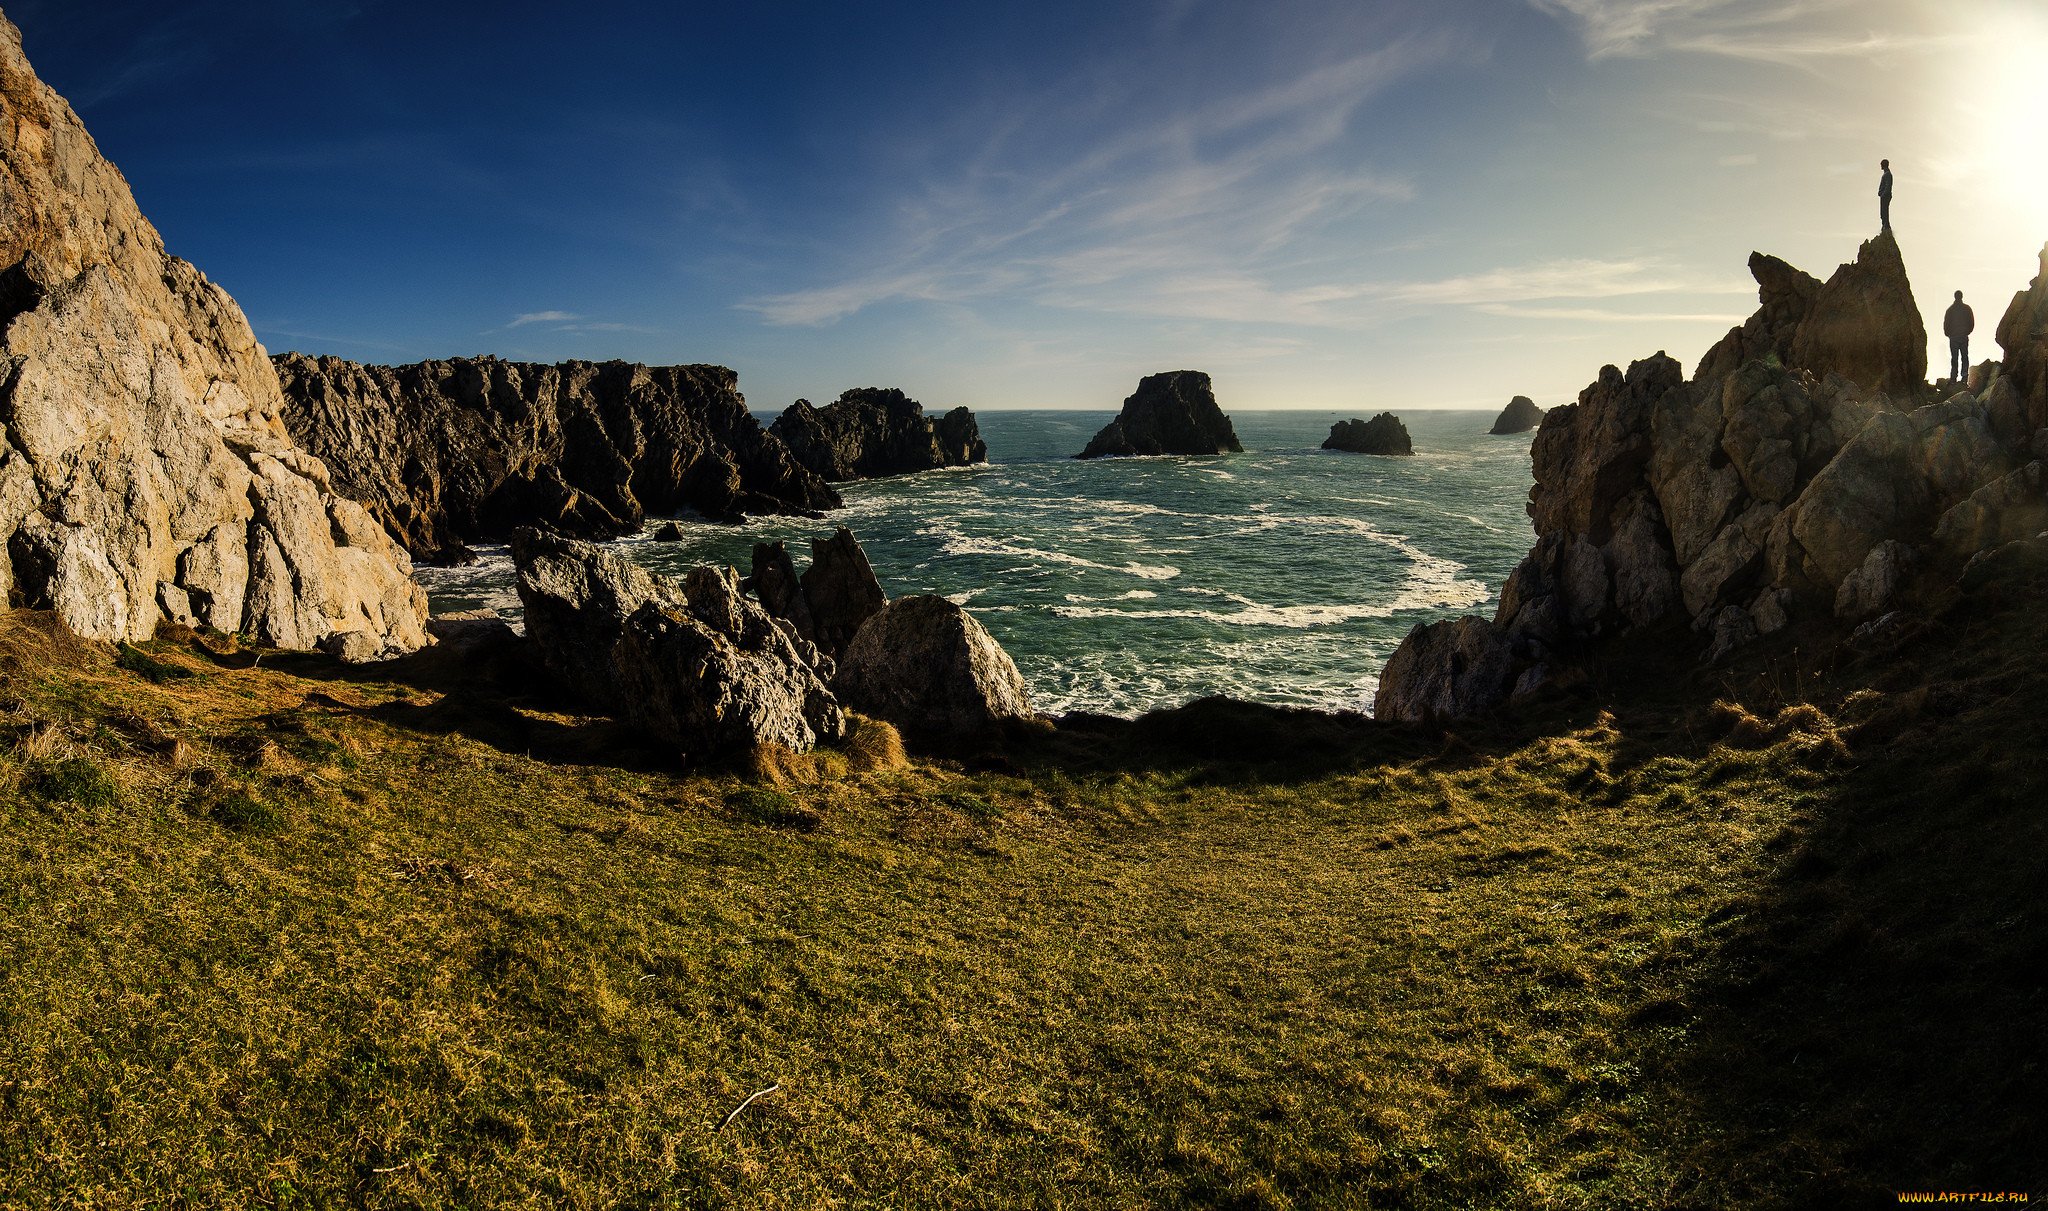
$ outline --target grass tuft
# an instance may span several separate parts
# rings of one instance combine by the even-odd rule
[[[899,732],[888,722],[855,713],[848,713],[847,732],[842,746],[852,771],[864,773],[906,769],[909,763]]]
[[[31,757],[24,770],[23,789],[28,795],[48,803],[65,803],[96,809],[112,807],[119,799],[119,787],[109,772],[97,759],[81,753],[52,757]]]

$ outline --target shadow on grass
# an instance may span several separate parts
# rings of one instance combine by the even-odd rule
[[[1689,1183],[1673,1193],[1673,1206],[1825,1207],[1895,1205],[1900,1191],[2048,1192],[2048,895],[2048,631],[2041,618],[2045,584],[2017,596],[1990,594],[1953,606],[1928,641],[1846,671],[1846,684],[1875,684],[1876,691],[1844,713],[1868,715],[1854,735],[1856,759],[1828,800],[1772,840],[1775,867],[1748,901],[1725,905],[1708,923],[1709,952],[1685,1018],[1684,1040],[1658,1079],[1669,1120],[1701,1125],[1669,1165]]]

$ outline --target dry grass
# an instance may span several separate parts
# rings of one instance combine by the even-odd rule
[[[602,726],[527,700],[477,701],[442,687],[279,658],[239,668],[232,648],[191,637],[140,650],[193,676],[154,676],[47,630],[0,621],[0,863],[0,1204],[12,1206],[498,1206],[1593,1207],[1847,1206],[1898,1189],[1956,1183],[2024,1189],[2040,1130],[2043,821],[2041,625],[2016,612],[1998,630],[1789,704],[1767,684],[1694,711],[1680,671],[1644,666],[1640,684],[1605,686],[1611,711],[1570,706],[1526,729],[1433,736],[1219,703],[1019,744],[986,772],[907,757],[887,726],[859,719],[845,748],[812,756],[765,751],[733,773],[678,773],[616,746]],[[779,1084],[721,1132],[735,1106]]]

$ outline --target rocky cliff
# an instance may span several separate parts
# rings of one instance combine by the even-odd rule
[[[1119,416],[1098,432],[1078,458],[1174,454],[1201,455],[1243,451],[1229,419],[1218,406],[1208,374],[1185,370],[1149,375],[1142,379],[1136,392],[1125,400]]]
[[[1489,431],[1490,435],[1511,435],[1523,433],[1539,426],[1545,411],[1527,397],[1517,395],[1505,407]]]
[[[577,538],[608,538],[638,530],[646,520],[688,509],[725,521],[746,514],[812,513],[839,505],[837,495],[752,418],[728,368],[701,365],[653,367],[620,362],[531,365],[482,356],[386,368],[293,353],[273,359],[288,404],[284,418],[295,438],[327,463],[341,489],[361,502],[418,557],[442,559],[473,540],[503,538],[520,525],[540,525]]]
[[[890,476],[987,461],[987,451],[972,412],[964,406],[954,408],[936,421],[924,415],[922,405],[897,389],[859,388],[844,392],[835,402],[819,409],[800,399],[775,420],[768,430],[787,445],[798,462],[825,480],[838,482]]]
[[[1398,417],[1391,413],[1381,413],[1369,421],[1353,419],[1336,423],[1321,448],[1325,449],[1376,455],[1407,456],[1414,453],[1411,437]]]
[[[236,303],[190,264],[169,255],[118,171],[104,159],[68,104],[34,76],[15,28],[0,17],[0,391],[0,584],[12,604],[54,610],[82,636],[111,640],[147,638],[162,621],[207,625],[294,649],[324,644],[354,659],[401,653],[423,644],[424,597],[411,579],[410,563],[362,508],[334,491],[326,468],[287,433],[277,379]]]
[[[1376,714],[1410,720],[1470,715],[1542,692],[1600,639],[1631,630],[1683,623],[1712,661],[1759,637],[1799,623],[1837,634],[1911,602],[1916,586],[1949,581],[1971,555],[2048,526],[2041,462],[2048,439],[2029,397],[2048,368],[2035,360],[2048,303],[2048,273],[2017,299],[2000,332],[2016,370],[1992,375],[1982,389],[1935,400],[1925,382],[1925,335],[1896,244],[1888,233],[1866,243],[1825,285],[1771,256],[1751,256],[1760,309],[1707,353],[1691,381],[1663,352],[1621,371],[1609,365],[1576,401],[1548,412],[1531,449],[1535,482],[1528,505],[1538,541],[1505,584],[1497,615],[1417,627],[1383,674]]]

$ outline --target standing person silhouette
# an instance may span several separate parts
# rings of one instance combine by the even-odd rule
[[[1885,232],[1890,232],[1889,209],[1893,188],[1893,177],[1889,167],[1889,159],[1883,159],[1881,163],[1882,174],[1878,190],[1880,205],[1881,229]]]
[[[1955,292],[1955,300],[1945,314],[1944,331],[1949,339],[1951,351],[1951,381],[1960,384],[1966,382],[1969,367],[1968,354],[1968,339],[1974,328],[1974,317],[1972,309],[1963,302],[1963,293],[1959,290]]]

